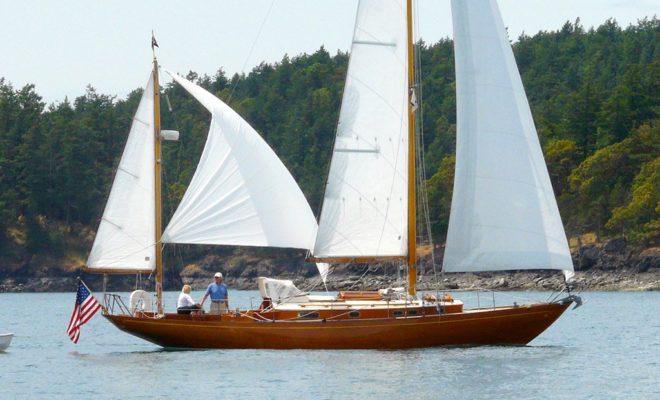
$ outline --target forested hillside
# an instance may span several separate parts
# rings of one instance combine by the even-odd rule
[[[629,241],[648,246],[657,245],[660,229],[660,132],[658,116],[660,104],[660,21],[654,17],[624,29],[611,20],[594,29],[585,30],[578,21],[565,24],[560,30],[517,38],[514,49],[539,133],[566,229],[569,236],[594,231],[600,236],[625,235]],[[91,87],[78,98],[46,106],[33,85],[14,89],[10,77],[0,78],[0,265],[17,264],[34,254],[84,260],[102,211],[141,91],[137,89],[125,99],[98,93]],[[318,212],[335,131],[348,58],[344,52],[333,56],[322,48],[312,55],[286,56],[276,64],[262,64],[246,75],[226,76],[221,69],[213,76],[187,75],[195,80],[232,106],[261,133],[297,179],[314,211]],[[456,122],[452,41],[444,40],[434,44],[420,43],[423,105],[423,140],[433,236],[442,243],[447,225],[453,175]],[[172,107],[171,113],[163,102],[162,128],[180,130],[181,141],[164,143],[164,208],[167,219],[184,193],[205,142],[210,115],[180,88],[169,84],[162,89]],[[144,72],[146,84],[151,63],[145,59]],[[216,249],[227,253],[233,249]]]

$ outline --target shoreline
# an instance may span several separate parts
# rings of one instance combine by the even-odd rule
[[[575,275],[570,285],[572,291],[660,291],[660,246],[643,248],[627,244],[626,238],[620,237],[599,243],[576,243],[572,253]],[[304,291],[325,291],[324,287],[314,265],[297,256],[275,252],[264,256],[257,256],[252,254],[208,255],[182,267],[179,271],[169,269],[164,271],[164,291],[178,291],[183,284],[189,284],[196,290],[206,289],[216,271],[222,271],[230,289],[257,290],[257,276],[292,280],[297,287]],[[541,270],[434,274],[431,260],[423,255],[418,265],[418,290],[461,291],[468,290],[527,291],[563,290],[565,286],[562,272],[554,270]],[[93,292],[104,289],[103,274],[82,273],[80,265],[75,265],[60,258],[45,256],[34,256],[26,258],[20,265],[0,267],[0,293],[31,292],[68,292],[77,290],[76,278],[81,276]],[[327,287],[330,291],[353,290],[371,290],[405,286],[405,282],[396,279],[397,274],[404,280],[406,274],[391,262],[375,266],[356,264],[336,266],[328,277]],[[133,291],[136,287],[136,274],[108,276],[106,292]],[[151,290],[154,286],[153,277],[142,275],[143,288]],[[436,249],[437,266],[442,264],[443,247]]]
[[[535,270],[534,272],[492,273],[462,273],[438,275],[426,275],[419,278],[417,286],[419,291],[473,291],[484,290],[507,291],[548,291],[561,290],[564,286],[562,274]],[[578,292],[591,291],[660,291],[660,270],[655,269],[645,272],[614,270],[616,271],[576,271],[571,284],[571,289]],[[76,287],[76,275],[65,277],[49,277],[7,278],[0,280],[0,293],[74,292]],[[360,276],[349,274],[332,274],[328,277],[327,286],[329,291],[352,290],[376,290],[381,288],[402,286],[403,282],[397,280],[393,277],[373,274],[364,276],[360,282],[356,284]],[[324,291],[323,285],[318,277],[310,279],[297,275],[271,277],[277,279],[291,279],[301,290],[312,291]],[[231,290],[257,290],[256,278],[227,277],[226,282]],[[118,278],[111,277],[108,286],[108,291],[132,291],[135,287],[135,278],[131,276]],[[196,290],[202,290],[213,280],[210,276],[183,277],[181,282],[189,284]],[[99,276],[87,275],[83,277],[93,291],[101,291],[102,282]],[[165,290],[178,291],[180,287],[179,283],[166,282]]]

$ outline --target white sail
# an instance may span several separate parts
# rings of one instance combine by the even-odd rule
[[[163,243],[175,243],[283,247],[312,249],[317,229],[317,222],[304,195],[289,172],[273,151],[253,128],[228,106],[210,93],[186,79],[167,71],[177,82],[211,112],[212,118],[208,137],[196,171],[179,206],[162,236]]]
[[[117,272],[152,271],[155,267],[155,189],[154,144],[154,83],[152,74],[145,89],[132,123],[125,148],[120,161],[106,206],[87,263],[87,269],[95,271],[113,271]]]
[[[327,278],[330,272],[330,264],[328,263],[316,263],[317,269],[324,285],[328,284],[327,283]]]
[[[508,38],[495,0],[452,0],[452,8],[455,46],[457,98],[457,151],[455,180],[443,270],[449,272],[533,269],[563,269],[568,279],[572,275],[573,267],[565,234],[530,110]]]
[[[408,107],[406,2],[402,0],[394,1],[362,0],[359,4],[336,137],[320,219],[318,233],[313,253],[316,257],[403,256],[407,254],[407,243]]]

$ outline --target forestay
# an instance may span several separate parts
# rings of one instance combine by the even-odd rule
[[[316,258],[366,256],[405,256],[407,252],[407,231],[408,119],[406,2],[400,1],[361,0],[359,4],[352,44],[350,58],[329,174],[320,218],[319,231],[313,253]]]
[[[162,242],[171,243],[284,247],[311,249],[316,235],[317,223],[308,203],[292,176],[273,151],[252,127],[227,105],[202,88],[175,74],[168,72],[177,82],[211,112],[212,118],[207,140],[196,171],[179,206],[162,236]]]
[[[532,117],[509,41],[495,0],[452,0],[452,7],[456,62],[457,100],[457,152],[455,180],[443,270],[449,272],[533,269],[560,269],[569,279],[573,270],[569,249]]]
[[[152,271],[155,267],[155,188],[154,149],[154,83],[152,74],[145,89],[132,123],[125,148],[120,161],[106,206],[87,263],[86,269],[97,271],[129,272],[134,271]]]

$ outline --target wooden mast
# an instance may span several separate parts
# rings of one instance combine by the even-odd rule
[[[408,268],[408,294],[412,296],[416,294],[416,209],[416,181],[415,158],[415,137],[414,114],[412,100],[414,88],[413,59],[413,29],[412,6],[412,0],[407,0],[407,9],[408,63],[407,73],[408,77],[409,98],[408,109],[408,124],[409,128],[408,137],[409,144],[408,149],[408,256],[407,260]]]
[[[155,54],[155,47],[157,45],[152,33],[152,48],[154,55],[153,59],[154,101],[154,128],[155,182],[155,246],[156,268],[155,281],[157,305],[157,311],[159,315],[163,314],[162,290],[163,274],[161,242],[162,227],[161,214],[161,149],[160,126],[160,113],[159,84],[158,63]]]

